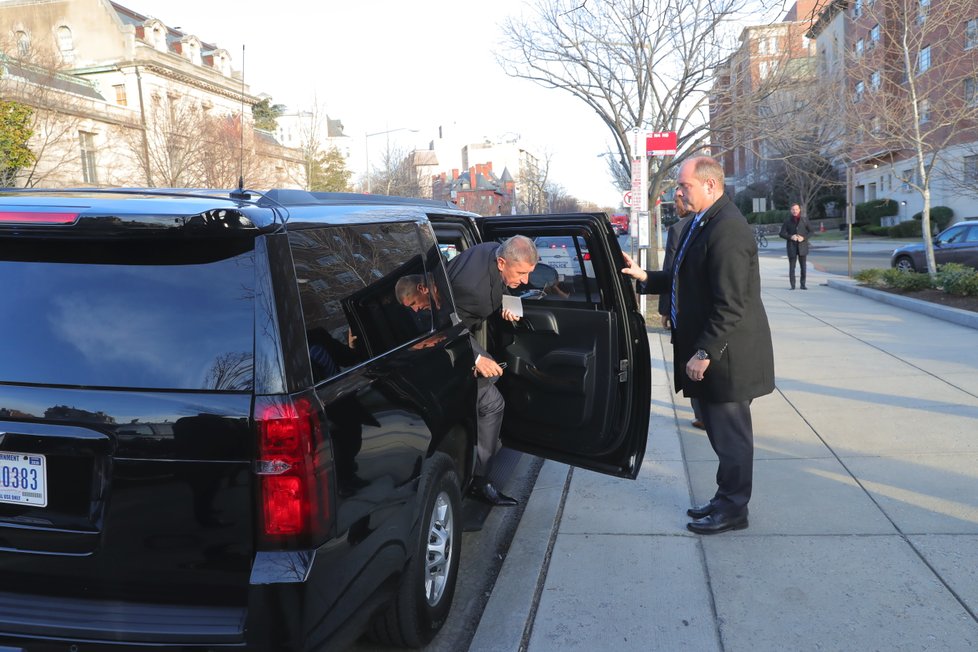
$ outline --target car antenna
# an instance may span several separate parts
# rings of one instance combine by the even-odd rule
[[[239,122],[240,137],[239,150],[239,176],[237,189],[230,193],[230,198],[236,200],[251,200],[251,195],[244,191],[243,168],[244,133],[245,125],[244,113],[245,107],[245,44],[242,44],[241,71],[241,85],[240,102],[241,106]]]

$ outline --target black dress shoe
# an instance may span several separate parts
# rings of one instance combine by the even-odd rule
[[[481,501],[494,506],[515,506],[519,504],[519,501],[502,493],[490,482],[487,481],[482,483],[474,485],[471,492],[474,497]]]
[[[713,500],[708,502],[688,509],[686,510],[687,515],[695,519],[700,519],[713,513],[716,508],[716,506]]]
[[[694,419],[691,423],[693,426],[699,429],[704,429],[705,431],[705,426],[703,422],[702,421],[698,419]]]
[[[686,524],[688,529],[693,532],[706,535],[719,533],[730,530],[739,530],[748,528],[748,516],[746,510],[740,514],[727,514],[720,512],[715,512]]]

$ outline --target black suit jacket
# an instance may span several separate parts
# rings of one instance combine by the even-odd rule
[[[678,324],[674,325],[673,335],[675,388],[686,396],[713,402],[746,401],[772,392],[774,388],[774,361],[770,329],[760,294],[759,266],[756,242],[750,226],[730,199],[724,194],[704,213],[678,266]],[[698,348],[710,353],[711,361],[702,382],[693,382],[685,374],[685,365]],[[648,280],[638,286],[640,292],[656,293],[671,292],[671,270],[648,271]]]
[[[789,216],[783,224],[780,231],[779,236],[787,240],[787,251],[788,255],[796,255],[807,256],[809,252],[809,239],[813,230],[806,216],[801,216],[798,222],[795,222],[793,217]],[[800,235],[805,239],[800,242],[791,240],[790,237],[797,234]]]
[[[500,244],[491,242],[481,244],[467,249],[447,263],[446,267],[452,290],[456,310],[463,324],[476,335],[482,329],[486,320],[501,309],[503,281],[497,265],[496,253]],[[478,354],[487,355],[485,351],[474,338],[473,343]]]

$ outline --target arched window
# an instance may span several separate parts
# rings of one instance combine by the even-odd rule
[[[28,56],[30,49],[30,39],[28,35],[25,31],[17,31],[15,35],[19,56],[24,57]]]
[[[57,28],[57,35],[58,45],[61,55],[63,61],[69,64],[73,63],[75,57],[73,43],[73,38],[71,29],[63,25]]]

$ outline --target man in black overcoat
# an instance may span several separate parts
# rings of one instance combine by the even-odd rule
[[[622,272],[638,280],[637,290],[644,293],[670,293],[675,389],[688,397],[700,399],[700,409],[711,444],[718,457],[717,490],[711,501],[686,511],[694,520],[687,524],[689,530],[706,535],[748,527],[748,503],[752,493],[753,436],[750,409],[751,400],[774,391],[774,362],[770,329],[760,294],[759,265],[755,237],[743,216],[724,192],[724,176],[721,166],[710,157],[696,157],[684,163],[680,169],[677,193],[695,215],[683,233],[671,270],[645,271],[625,254],[628,265]]]
[[[809,252],[809,238],[813,231],[808,218],[802,215],[800,205],[796,203],[790,207],[790,215],[784,222],[778,235],[786,240],[787,252],[789,263],[789,273],[790,289],[794,290],[796,285],[795,269],[796,261],[800,264],[800,286],[802,290],[806,290],[807,256]]]
[[[516,235],[501,243],[488,242],[467,249],[446,264],[457,314],[473,335],[472,343],[476,356],[473,372],[478,376],[478,437],[476,467],[472,490],[476,497],[492,505],[515,505],[518,501],[499,492],[489,480],[492,458],[498,450],[505,402],[495,383],[504,371],[480,342],[488,319],[496,314],[509,321],[515,321],[519,318],[502,308],[503,287],[514,288],[526,283],[538,260],[538,254],[534,242],[525,236]]]

